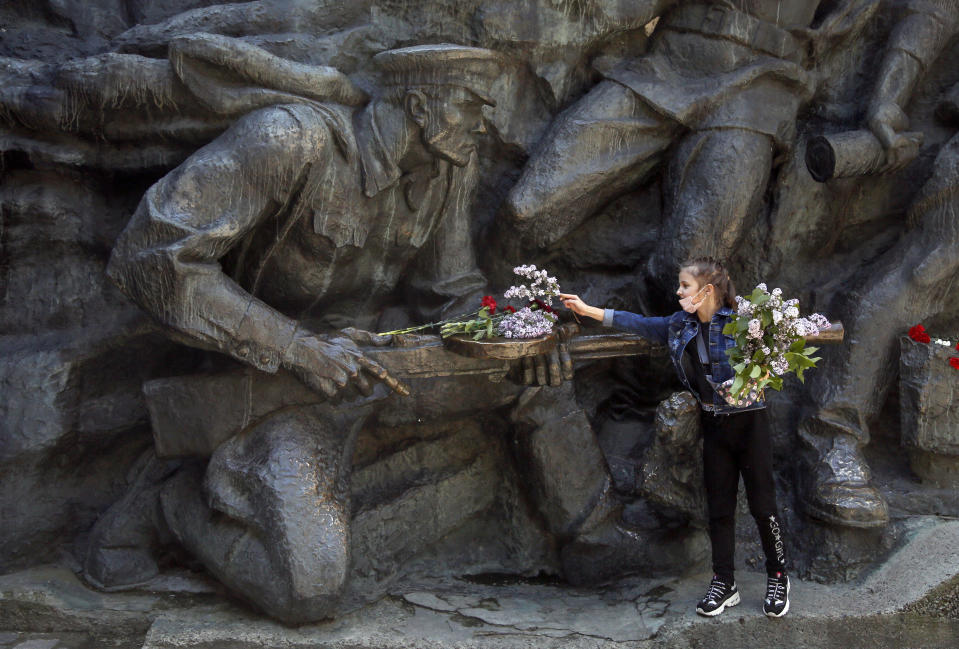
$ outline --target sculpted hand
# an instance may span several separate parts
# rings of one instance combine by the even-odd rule
[[[532,357],[525,357],[521,360],[520,369],[520,382],[525,385],[542,385],[559,386],[563,381],[572,380],[574,375],[573,364],[568,348],[568,342],[581,329],[574,323],[565,323],[555,329],[559,344],[552,351]]]
[[[284,354],[283,365],[297,376],[307,386],[332,398],[350,385],[364,395],[372,394],[371,378],[381,381],[398,393],[408,396],[409,390],[393,377],[379,364],[366,357],[353,340],[352,333],[363,334],[355,330],[345,330],[334,336],[324,336],[305,333],[298,336]]]
[[[886,162],[881,170],[882,174],[900,169],[917,157],[922,140],[922,133],[904,133],[909,124],[908,118],[899,106],[891,102],[881,102],[871,106],[868,112],[867,121],[870,128],[886,149]]]

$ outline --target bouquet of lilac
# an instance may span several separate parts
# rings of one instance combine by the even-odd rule
[[[790,372],[795,372],[800,381],[804,380],[803,371],[814,367],[820,358],[812,356],[819,348],[805,346],[805,337],[818,335],[821,330],[829,328],[831,323],[822,315],[817,313],[801,318],[797,299],[783,300],[781,288],[774,288],[770,293],[765,283],[760,283],[748,298],[737,296],[737,311],[722,332],[736,337],[736,347],[726,350],[735,374],[734,378],[719,386],[718,390],[731,405],[746,406],[758,400],[767,386],[777,390],[782,390],[784,376]]]
[[[555,277],[551,277],[546,270],[537,269],[535,265],[523,265],[513,269],[515,274],[527,280],[528,284],[510,287],[504,294],[505,299],[518,298],[528,301],[526,305],[518,310],[511,305],[499,306],[491,295],[484,296],[478,311],[442,321],[386,332],[378,335],[403,334],[439,327],[441,336],[445,338],[457,334],[467,334],[477,341],[497,335],[515,339],[526,339],[549,335],[558,319],[551,307],[553,298],[559,296],[560,288]]]
[[[510,313],[500,320],[497,326],[498,333],[505,338],[521,338],[526,339],[549,335],[558,319],[551,308],[553,298],[559,296],[560,288],[555,277],[550,277],[545,269],[538,270],[535,265],[517,266],[513,270],[514,274],[529,280],[529,285],[511,286],[504,294],[505,299],[518,298],[529,300],[528,305],[515,312]]]

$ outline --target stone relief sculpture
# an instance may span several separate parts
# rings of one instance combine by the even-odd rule
[[[673,147],[664,189],[665,215],[657,255],[649,263],[649,273],[670,278],[676,266],[691,254],[729,258],[758,209],[777,153],[791,145],[798,108],[813,95],[815,80],[804,67],[810,56],[868,20],[877,5],[873,0],[847,1],[816,30],[809,29],[820,2],[749,1],[683,2],[663,0],[640,3],[649,21],[658,18],[647,54],[602,68],[604,80],[557,118],[507,197],[507,209],[518,228],[542,246],[558,240],[611,199],[638,184],[662,163],[668,148]]]
[[[92,583],[113,588],[139,583],[156,572],[148,529],[142,538],[129,533],[137,509],[159,496],[161,513],[158,523],[227,586],[273,616],[292,623],[319,619],[335,613],[351,566],[349,474],[355,437],[383,395],[373,393],[377,380],[405,395],[409,390],[359,348],[390,341],[351,327],[334,334],[318,333],[352,325],[367,326],[398,285],[406,285],[408,300],[427,317],[452,309],[486,284],[476,267],[468,224],[469,197],[475,182],[474,139],[484,131],[481,105],[493,103],[488,90],[501,71],[501,57],[489,50],[443,45],[390,50],[376,56],[384,77],[384,92],[354,116],[348,107],[311,101],[284,103],[251,112],[149,189],[116,245],[107,272],[116,283],[179,341],[223,353],[266,373],[286,370],[319,394],[348,399],[339,406],[316,397],[290,413],[287,400],[273,403],[260,386],[269,375],[248,375],[246,414],[222,439],[210,443],[208,466],[186,466],[157,488],[167,475],[154,461],[145,470],[146,488],[122,501],[94,530],[84,570]],[[565,574],[576,582],[596,581],[622,570],[653,563],[654,538],[629,532],[616,523],[622,507],[612,495],[610,478],[588,419],[576,406],[570,385],[535,388],[520,398],[512,413],[520,448],[531,464],[530,488],[550,531],[562,539]],[[157,420],[172,418],[182,425],[191,412],[164,413],[181,408],[148,391],[159,450],[179,454]],[[681,564],[695,548],[670,534],[672,547],[656,560],[667,565]],[[230,392],[219,375],[206,386],[191,384],[196,391]],[[511,401],[523,391],[519,385],[499,390]],[[456,413],[457,404],[449,403],[443,412]]]
[[[377,56],[384,75],[384,93],[355,117],[338,105],[312,102],[285,103],[248,114],[149,189],[116,246],[107,271],[123,290],[181,340],[223,353],[268,373],[283,367],[314,390],[331,398],[348,388],[369,396],[377,380],[404,394],[407,389],[361,351],[350,337],[373,344],[377,337],[354,329],[335,335],[317,334],[339,324],[356,324],[406,276],[409,284],[431,294],[423,300],[443,306],[484,286],[471,254],[466,207],[476,178],[468,169],[483,123],[481,109],[500,70],[499,56],[489,50],[443,45],[390,50]],[[312,406],[265,417],[215,450],[204,475],[182,471],[162,491],[164,517],[174,536],[228,586],[281,620],[300,622],[328,616],[344,584],[349,566],[349,476],[353,442],[370,409],[361,404]],[[233,252],[235,271],[231,278],[217,262]],[[108,570],[94,562],[87,569],[99,575]],[[415,259],[422,276],[410,271]],[[93,555],[109,561],[110,553]]]
[[[7,167],[50,184],[61,177],[102,177],[106,197],[127,182],[140,204],[120,237],[108,231],[109,277],[177,342],[214,353],[191,358],[193,374],[152,367],[120,406],[99,394],[78,413],[132,411],[129,436],[155,436],[138,463],[116,455],[133,469],[126,493],[89,506],[82,523],[81,566],[89,584],[109,589],[139,586],[158,572],[156,545],[174,542],[232,592],[273,617],[293,624],[339,615],[351,588],[351,566],[387,576],[395,567],[354,531],[382,524],[358,520],[349,490],[355,486],[354,445],[377,427],[424,426],[494,413],[496,436],[481,436],[475,423],[438,445],[480,447],[502,436],[506,449],[482,449],[483,480],[472,481],[477,525],[490,515],[490,475],[510,481],[525,527],[516,536],[540,552],[516,572],[556,574],[575,584],[602,582],[628,572],[679,574],[705,557],[694,404],[640,367],[630,378],[647,422],[625,417],[614,440],[604,434],[597,406],[618,386],[584,390],[555,358],[526,377],[535,387],[504,379],[508,368],[471,365],[424,338],[379,339],[368,332],[457,311],[487,290],[486,278],[523,259],[504,259],[491,232],[499,227],[511,250],[564,266],[563,281],[590,283],[603,299],[645,300],[645,295],[619,295],[622,277],[636,275],[635,286],[670,276],[683,255],[708,253],[742,263],[743,241],[775,197],[768,185],[791,182],[780,163],[790,157],[818,84],[813,65],[827,50],[891,11],[881,0],[576,2],[561,0],[430,2],[429,12],[410,3],[259,0],[166,12],[134,2],[141,24],[115,30],[110,44],[71,60],[0,58],[0,152]],[[807,387],[785,397],[808,401],[795,443],[804,450],[809,483],[785,487],[819,523],[789,513],[786,523],[813,532],[789,536],[810,545],[833,533],[834,547],[859,534],[897,534],[862,451],[895,374],[894,341],[910,323],[940,313],[956,283],[956,137],[942,148],[911,207],[908,234],[857,274],[857,286],[831,303],[856,344],[833,354]],[[864,120],[881,146],[879,172],[903,169],[919,151],[905,116],[909,99],[956,32],[957,10],[949,0],[916,0],[880,50],[886,53]],[[572,232],[589,235],[613,199],[647,191],[661,175],[663,208],[654,257],[634,266],[610,253],[566,260],[555,245]],[[31,181],[9,174],[0,228],[0,287],[6,292],[7,259],[18,260],[16,219],[48,215],[14,192]],[[446,364],[441,387],[405,370],[429,357]],[[954,125],[959,114],[959,86],[950,85],[938,104],[941,122]],[[30,386],[54,384],[41,366],[34,382],[4,378],[4,385],[25,385],[51,403],[64,400]],[[439,460],[415,470],[439,481],[450,469]],[[405,447],[384,444],[377,451],[406,463]],[[350,70],[314,64],[330,59],[352,62]],[[789,548],[801,563],[818,549]],[[5,305],[17,305],[23,294],[11,289]],[[480,571],[514,570],[477,561]],[[321,40],[334,54],[308,52]]]
[[[957,140],[954,136],[938,153],[932,174],[915,198],[909,212],[907,233],[882,257],[862,271],[863,282],[840,299],[850,333],[858,343],[845,346],[841,357],[832,360],[810,385],[814,411],[800,424],[799,435],[815,459],[809,465],[810,479],[803,496],[808,511],[816,517],[838,524],[864,527],[885,525],[888,521],[887,505],[871,482],[871,472],[860,450],[870,440],[866,413],[877,413],[895,377],[899,335],[913,324],[938,315],[956,287],[959,252],[955,194],[959,184],[956,169]],[[886,169],[897,168],[915,157],[915,143],[906,133],[910,122],[903,111],[920,76],[935,60],[951,37],[959,31],[959,7],[947,2],[911,2],[909,13],[892,34],[868,108],[868,124],[887,150]],[[941,115],[949,115],[949,93],[942,101]]]

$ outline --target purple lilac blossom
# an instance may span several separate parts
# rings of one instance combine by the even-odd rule
[[[513,313],[508,315],[502,319],[498,325],[498,333],[507,338],[533,338],[551,334],[554,320],[548,313],[538,310],[532,310],[527,306]]]

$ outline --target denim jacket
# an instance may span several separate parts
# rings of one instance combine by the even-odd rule
[[[690,392],[697,395],[684,371],[681,360],[687,345],[698,335],[698,316],[681,311],[665,317],[648,317],[629,312],[606,309],[604,313],[603,325],[637,334],[650,340],[667,346],[672,361],[681,382]],[[730,320],[734,310],[723,306],[713,315],[709,327],[709,345],[710,373],[714,382],[719,384],[735,376],[726,351],[735,345],[735,337],[721,333],[723,328]],[[712,403],[700,403],[704,411],[720,414],[727,414],[765,408],[765,401],[761,399],[750,406],[738,407],[730,405],[714,391]]]

